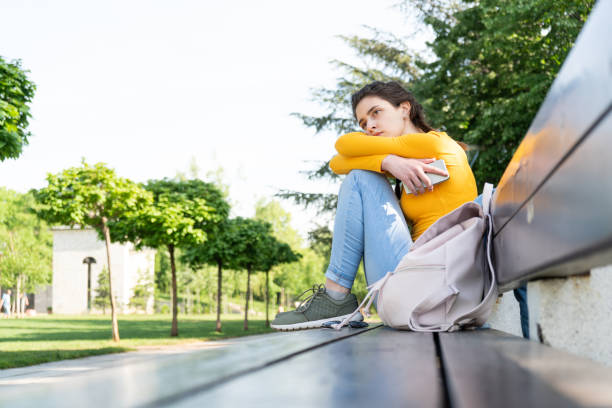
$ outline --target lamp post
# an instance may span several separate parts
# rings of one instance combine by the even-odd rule
[[[96,262],[95,258],[91,257],[87,257],[83,259],[83,264],[87,264],[88,272],[88,277],[87,298],[87,304],[88,314],[91,310],[91,264],[95,264]]]

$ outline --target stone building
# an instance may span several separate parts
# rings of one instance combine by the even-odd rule
[[[53,313],[62,314],[83,314],[88,313],[88,274],[92,312],[100,312],[95,310],[93,302],[98,284],[98,277],[107,263],[105,242],[99,239],[96,231],[90,228],[84,229],[73,229],[66,227],[57,227],[52,229],[53,235],[53,270],[52,287],[40,292],[36,296],[35,307],[38,312],[47,312],[48,307],[52,308]],[[128,313],[136,311],[130,304],[135,286],[141,278],[153,283],[155,251],[150,249],[136,251],[131,243],[126,244],[112,243],[110,249],[111,262],[113,278],[113,292],[117,301],[119,312]],[[153,310],[153,291],[146,302],[146,311],[150,314]]]

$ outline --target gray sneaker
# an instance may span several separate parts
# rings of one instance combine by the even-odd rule
[[[350,292],[343,300],[334,300],[327,294],[323,284],[314,285],[314,286],[303,293],[300,297],[309,291],[313,293],[302,301],[296,310],[281,313],[277,314],[271,325],[272,328],[285,331],[322,327],[325,322],[343,320],[359,307],[356,296]],[[351,320],[354,321],[363,321],[363,316],[358,312]]]

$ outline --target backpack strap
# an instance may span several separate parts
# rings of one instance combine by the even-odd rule
[[[492,218],[490,214],[486,215],[488,229],[485,246],[486,269],[488,270],[489,281],[490,285],[486,294],[480,304],[479,304],[469,312],[457,318],[453,323],[456,325],[466,324],[470,326],[481,326],[486,322],[487,311],[491,310],[492,307],[497,298],[498,294],[495,272],[491,257],[492,247],[492,232],[493,234]]]
[[[483,190],[483,196],[482,203],[483,213],[486,215],[490,213],[490,206],[492,199],[493,185],[490,183],[485,183]]]
[[[389,278],[394,272],[388,272],[385,276],[374,283],[368,287],[369,291],[361,303],[353,313],[348,316],[340,323],[335,324],[330,327],[339,330],[351,320],[359,311],[363,306],[369,298],[369,301],[364,309],[368,311],[374,299],[374,294],[380,291]]]

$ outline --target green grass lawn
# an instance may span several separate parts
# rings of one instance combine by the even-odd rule
[[[110,315],[69,316],[53,315],[20,319],[0,319],[0,369],[32,365],[53,361],[134,350],[141,346],[177,345],[183,343],[206,340],[213,340],[272,332],[273,329],[265,327],[265,319],[249,320],[249,331],[243,331],[243,315],[222,315],[222,333],[215,332],[215,315],[178,315],[179,337],[170,337],[171,315],[120,315],[118,319],[121,341],[115,344],[111,339]]]

